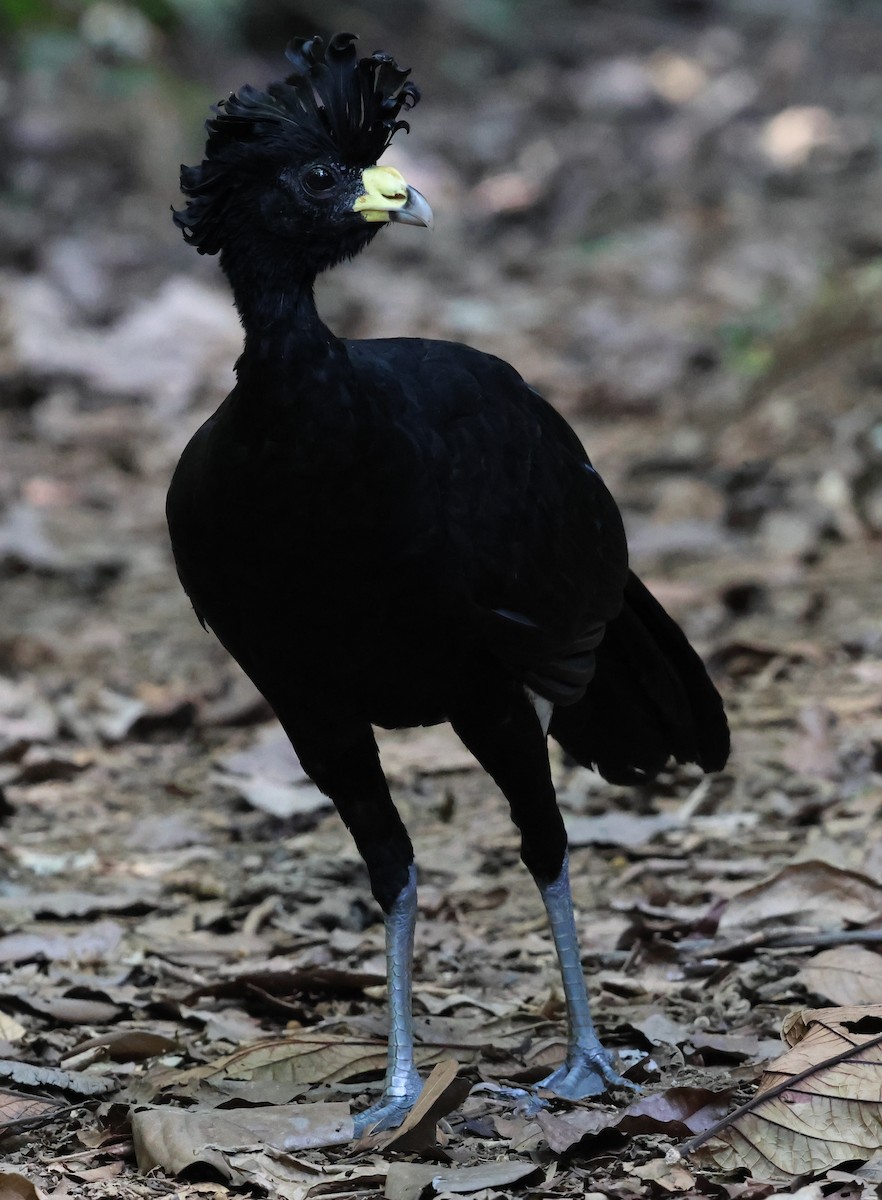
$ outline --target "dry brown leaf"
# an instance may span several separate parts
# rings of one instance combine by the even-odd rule
[[[805,1038],[813,1025],[820,1024],[850,1026],[860,1023],[863,1027],[858,1031],[870,1035],[882,1032],[882,1003],[797,1010],[789,1015],[782,1023],[782,1036],[791,1047],[796,1045]]]
[[[146,1030],[136,1029],[121,1029],[81,1042],[71,1050],[71,1056],[98,1047],[106,1047],[108,1057],[115,1062],[143,1061],[148,1058],[174,1051],[177,1047],[177,1043],[169,1037]]]
[[[22,1093],[7,1089],[0,1089],[0,1129],[15,1122],[44,1116],[62,1106],[58,1102],[41,1098],[30,1094]]]
[[[231,1079],[242,1084],[272,1080],[302,1087],[319,1083],[341,1083],[367,1073],[381,1073],[386,1067],[386,1042],[370,1038],[316,1032],[311,1030],[278,1039],[267,1040],[242,1048],[211,1063],[183,1071],[165,1071],[146,1077],[145,1095],[167,1090],[191,1094],[193,1089],[205,1083],[218,1088]],[[494,1075],[509,1075],[523,1066],[505,1053],[516,1042],[520,1054],[535,1032],[550,1028],[549,1023],[531,1019],[501,1018],[480,1022],[451,1019],[423,1018],[417,1021],[416,1064],[421,1069],[432,1068],[455,1051],[463,1065],[475,1064],[488,1047],[493,1047],[494,1059],[488,1066]],[[558,1039],[535,1044],[524,1056],[532,1066],[544,1061],[543,1055],[563,1057]],[[236,1093],[245,1099],[248,1093],[240,1087]]]
[[[636,814],[614,809],[599,816],[572,816],[565,818],[569,845],[577,847],[591,845],[608,845],[631,849],[645,845],[660,834],[679,827],[682,821],[674,814]]]
[[[642,1034],[653,1045],[667,1045],[677,1047],[681,1046],[692,1039],[689,1031],[683,1023],[675,1021],[662,1012],[655,1012],[640,1020],[631,1022],[631,1027]]]
[[[449,726],[442,725],[410,731],[397,731],[392,735],[383,736],[380,745],[382,763],[386,777],[392,782],[407,784],[421,776],[444,774],[477,769],[477,764],[473,756],[463,745]]]
[[[243,1083],[268,1079],[304,1085],[326,1082],[340,1082],[360,1073],[382,1070],[386,1060],[386,1049],[380,1042],[329,1035],[304,1034],[281,1039],[264,1041],[243,1048],[203,1066],[182,1071],[165,1071],[153,1077],[152,1082],[158,1090],[169,1090],[180,1093],[204,1083],[215,1085],[224,1080],[233,1080]]]
[[[138,883],[125,892],[118,893],[96,894],[73,889],[64,889],[53,892],[45,890],[11,896],[0,896],[0,914],[8,914],[19,919],[25,916],[50,916],[64,919],[89,917],[111,912],[136,915],[156,906],[156,889],[150,885]]]
[[[123,929],[116,921],[98,921],[75,934],[33,932],[13,934],[0,938],[0,962],[24,962],[32,960],[61,961],[73,961],[88,963],[107,961],[116,952],[123,935]]]
[[[416,1104],[401,1125],[390,1133],[381,1136],[376,1143],[376,1148],[383,1151],[394,1150],[400,1152],[419,1152],[434,1146],[437,1140],[436,1131],[437,1122],[460,1105],[469,1093],[470,1085],[464,1080],[458,1078],[459,1065],[455,1060],[447,1059],[435,1066],[425,1083]]]
[[[622,1111],[596,1109],[562,1116],[540,1112],[536,1119],[546,1136],[550,1148],[556,1153],[564,1153],[583,1140],[604,1132],[613,1131],[628,1135],[642,1134],[680,1136],[687,1130],[698,1133],[712,1127],[725,1112],[732,1093],[731,1088],[717,1093],[703,1088],[679,1087],[641,1097]]]
[[[859,1005],[863,1003],[871,1004],[882,996],[882,955],[856,945],[845,945],[825,950],[812,957],[798,973],[797,978],[806,988],[838,1005]]]
[[[308,1160],[268,1148],[262,1151],[229,1155],[229,1179],[236,1187],[244,1187],[279,1200],[309,1200],[313,1197],[328,1196],[343,1200],[375,1194],[384,1185],[388,1166],[379,1163],[355,1164],[345,1162],[323,1166]]]
[[[695,1176],[681,1162],[670,1163],[664,1158],[656,1158],[638,1165],[625,1165],[624,1169],[631,1175],[643,1181],[657,1184],[662,1191],[678,1194],[685,1193],[695,1185]]]
[[[781,1043],[779,1039],[760,1039],[757,1035],[719,1034],[707,1032],[693,1031],[688,1038],[693,1049],[701,1053],[704,1063],[751,1060],[767,1060],[775,1057],[780,1053]]]
[[[2,1171],[0,1175],[0,1200],[45,1200],[46,1194],[25,1177],[15,1172],[8,1172]]]
[[[467,1194],[492,1188],[504,1189],[535,1174],[540,1170],[535,1163],[522,1160],[499,1160],[472,1167],[439,1167],[433,1164],[394,1162],[389,1166],[384,1194],[385,1200],[419,1200],[431,1186],[433,1193],[450,1194]]]
[[[232,1110],[183,1110],[172,1106],[151,1107],[135,1111],[132,1116],[132,1130],[139,1169],[146,1172],[158,1166],[175,1176],[200,1161],[213,1166],[231,1179],[228,1156],[255,1147],[271,1147],[284,1152],[344,1143],[353,1138],[353,1125],[347,1103],[318,1103],[270,1107],[251,1107]]]
[[[242,1085],[252,1082],[259,1084],[269,1081],[294,1084],[299,1088],[320,1083],[339,1083],[367,1073],[380,1072],[385,1068],[387,1051],[384,1043],[368,1039],[331,1035],[302,1034],[282,1039],[262,1042],[239,1050],[212,1063],[185,1071],[163,1072],[151,1080],[154,1089],[189,1093],[195,1085],[209,1084],[218,1088],[231,1079]],[[422,1068],[433,1066],[450,1053],[446,1046],[418,1043],[415,1049],[416,1064]],[[240,1086],[236,1093],[247,1099],[247,1088]]]
[[[579,1109],[571,1113],[556,1113],[541,1111],[536,1114],[535,1119],[544,1133],[549,1148],[556,1154],[562,1154],[578,1143],[587,1135],[593,1135],[611,1127],[616,1115],[600,1109]]]
[[[753,1100],[728,1117],[711,1139],[696,1138],[683,1149],[723,1169],[747,1168],[757,1178],[782,1179],[822,1171],[844,1161],[869,1159],[882,1141],[882,1005],[813,1010],[795,1014],[782,1032],[792,1047],[766,1069]]]
[[[116,1160],[91,1168],[79,1168],[74,1165],[68,1166],[66,1173],[75,1181],[85,1183],[105,1183],[122,1175],[125,1169],[124,1161]]]
[[[834,735],[836,724],[833,713],[824,705],[815,704],[804,706],[799,715],[799,730],[782,752],[782,760],[794,770],[803,774],[824,777],[834,777],[839,767]]]
[[[788,865],[771,877],[735,895],[722,915],[719,929],[748,928],[772,922],[795,922],[824,930],[839,929],[847,925],[863,925],[882,917],[882,887],[867,877],[856,872],[841,869],[821,861],[807,861]]]
[[[122,1014],[124,1009],[105,1000],[76,996],[55,995],[41,996],[24,994],[22,989],[10,989],[7,995],[12,996],[27,1009],[51,1019],[59,1024],[80,1025],[101,1025],[117,1020]]]
[[[297,815],[307,815],[331,808],[331,801],[314,785],[309,781],[296,785],[282,783],[271,779],[255,777],[245,777],[235,780],[236,791],[250,806],[280,819],[284,819]]]
[[[237,998],[253,994],[255,989],[272,997],[290,997],[295,994],[308,993],[347,996],[361,993],[368,987],[385,985],[385,976],[373,973],[350,971],[329,967],[311,966],[297,970],[244,972],[231,978],[209,984],[195,990],[186,997],[184,1003],[191,1004],[203,996]]]
[[[25,1027],[12,1017],[5,1013],[0,1012],[0,1039],[10,1043],[21,1040],[26,1035],[27,1031]]]
[[[288,739],[281,728],[275,722],[261,730],[249,748],[226,755],[217,761],[225,774],[218,776],[227,786],[233,786],[251,806],[281,818],[318,811],[331,805],[331,801],[323,795],[305,774]]]
[[[68,1071],[9,1060],[0,1060],[0,1078],[32,1087],[44,1088],[51,1087],[79,1096],[98,1096],[116,1088],[116,1081],[111,1078]]]

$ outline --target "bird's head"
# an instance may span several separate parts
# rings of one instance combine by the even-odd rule
[[[220,103],[206,125],[208,136],[204,162],[181,170],[181,187],[188,204],[173,217],[186,239],[202,253],[221,253],[223,262],[239,247],[259,253],[261,247],[302,262],[306,271],[316,272],[358,252],[387,221],[430,226],[432,215],[427,203],[394,168],[375,165],[397,130],[409,128],[399,115],[417,102],[420,93],[389,54],[357,58],[354,34],[337,34],[325,47],[320,37],[294,40],[286,52],[293,69],[286,79],[259,90],[247,85]]]

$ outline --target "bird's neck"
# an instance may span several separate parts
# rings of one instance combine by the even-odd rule
[[[253,247],[244,247],[238,251],[223,251],[221,263],[232,287],[235,303],[245,331],[245,358],[254,361],[271,361],[280,366],[313,359],[323,359],[340,347],[339,341],[321,320],[314,301],[315,268],[286,257],[261,254]]]

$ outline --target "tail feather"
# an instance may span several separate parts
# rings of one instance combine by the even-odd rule
[[[581,764],[594,766],[608,781],[633,784],[654,777],[672,757],[679,763],[695,762],[706,771],[721,770],[729,755],[729,732],[722,701],[702,662],[681,630],[632,571],[626,585],[623,610],[607,627],[604,638],[596,650],[596,672],[583,698],[575,705],[555,709],[549,733]]]

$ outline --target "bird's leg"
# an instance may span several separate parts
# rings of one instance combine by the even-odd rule
[[[613,1069],[594,1027],[581,962],[569,881],[568,858],[565,854],[559,874],[550,884],[536,881],[546,909],[558,959],[568,1016],[568,1044],[565,1062],[537,1085],[570,1100],[603,1094],[609,1085],[634,1087]]]
[[[408,881],[385,916],[387,979],[387,990],[390,1019],[387,1071],[383,1093],[379,1100],[354,1118],[355,1133],[358,1138],[368,1131],[378,1131],[397,1127],[412,1108],[422,1088],[422,1082],[414,1063],[412,1004],[412,966],[414,935],[417,906],[416,871],[412,864],[408,873]]]
[[[281,704],[275,706],[307,775],[330,797],[352,835],[367,868],[373,895],[385,914],[387,982],[390,1016],[388,1068],[381,1099],[354,1118],[356,1137],[368,1131],[395,1128],[410,1111],[423,1086],[414,1064],[411,1002],[412,960],[417,897],[412,845],[388,790],[371,725],[306,724],[300,712],[297,721],[287,719]]]
[[[538,885],[549,919],[559,963],[568,1013],[568,1047],[566,1061],[539,1085],[564,1097],[573,1099],[602,1094],[609,1084],[631,1086],[614,1071],[594,1029],[581,964],[569,883],[566,834],[556,801],[547,752],[545,713],[524,690],[510,695],[501,710],[493,704],[493,697],[481,697],[481,704],[457,711],[452,722],[458,735],[500,787],[510,804],[512,817],[521,834],[521,858]]]

